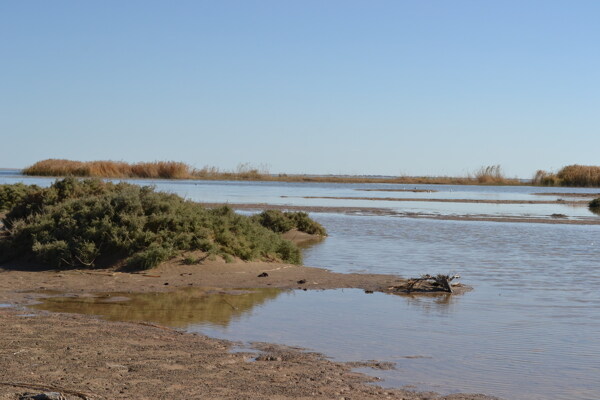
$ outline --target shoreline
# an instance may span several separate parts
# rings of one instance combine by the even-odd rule
[[[311,398],[338,399],[342,398],[423,400],[427,399],[490,400],[496,398],[481,395],[459,394],[444,396],[383,387],[374,385],[376,378],[352,371],[354,367],[389,368],[385,363],[362,360],[346,363],[329,361],[324,355],[302,349],[264,343],[252,344],[253,349],[231,352],[235,343],[144,322],[114,322],[94,316],[33,310],[27,306],[43,297],[55,296],[58,292],[83,297],[102,292],[167,292],[188,287],[222,290],[245,288],[263,288],[320,290],[351,287],[378,291],[405,281],[398,276],[369,274],[339,274],[318,268],[272,263],[227,263],[218,260],[202,265],[182,265],[177,261],[164,264],[155,269],[138,273],[125,273],[112,270],[27,271],[0,267],[0,303],[10,303],[12,307],[0,308],[0,323],[3,339],[0,343],[0,363],[6,366],[0,373],[0,400],[17,399],[19,394],[27,392],[59,391],[69,399],[181,399],[185,398],[260,399],[306,399]],[[267,272],[269,277],[259,278],[261,272]],[[459,295],[470,289],[463,288],[454,295]]]
[[[449,221],[468,221],[491,222],[522,223],[561,224],[576,225],[600,225],[600,218],[591,216],[587,219],[568,219],[568,217],[561,215],[550,215],[546,217],[531,217],[488,215],[487,214],[477,215],[444,215],[394,211],[393,209],[370,207],[305,206],[281,205],[262,203],[212,203],[206,202],[201,204],[207,207],[216,207],[227,205],[232,208],[238,210],[260,211],[266,209],[273,209],[289,211],[299,211],[321,213],[330,213],[355,214],[382,216],[391,216],[403,218],[426,219]]]

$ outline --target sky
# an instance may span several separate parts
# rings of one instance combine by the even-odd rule
[[[200,168],[207,165],[233,171],[242,162],[276,173],[409,175],[463,175],[486,165],[500,164],[508,177],[530,178],[538,169],[555,170],[570,164],[600,165],[600,1],[505,0],[363,0],[239,1],[71,0],[0,0],[0,167],[22,168],[45,158],[134,161],[179,160]]]

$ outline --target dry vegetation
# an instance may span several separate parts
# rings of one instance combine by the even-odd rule
[[[196,169],[182,162],[166,161],[149,162],[130,164],[124,162],[106,161],[94,161],[86,162],[58,159],[49,159],[37,162],[24,170],[22,174],[36,176],[124,178],[194,179],[207,180],[238,180],[261,181],[308,182],[365,183],[429,184],[479,184],[502,185],[516,185],[523,184],[517,179],[506,178],[503,174],[499,165],[483,167],[474,173],[463,177],[453,177],[445,176],[431,177],[427,176],[417,177],[404,176],[392,177],[352,176],[325,175],[321,176],[307,175],[270,174],[267,168],[263,167],[256,168],[248,164],[241,164],[233,171],[227,171],[214,167],[206,166],[200,169]]]
[[[37,162],[23,171],[24,175],[45,176],[103,177],[110,178],[151,178],[182,179],[191,178],[193,170],[186,164],[181,162],[167,161],[145,162],[133,164],[129,164],[125,162],[105,161],[95,161],[85,162],[60,159],[49,159]]]
[[[600,166],[592,166],[576,165],[565,166],[556,173],[549,172],[541,170],[537,171],[533,179],[533,183],[537,185],[552,186],[590,187],[600,187]]]

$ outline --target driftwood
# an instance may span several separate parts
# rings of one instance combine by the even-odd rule
[[[388,291],[397,291],[402,290],[410,293],[414,290],[416,285],[421,282],[426,282],[430,283],[433,287],[441,289],[446,292],[453,293],[451,282],[453,280],[460,277],[459,275],[446,275],[440,274],[433,276],[428,274],[424,274],[419,278],[414,278],[408,279],[406,285],[400,286],[392,286],[388,288]]]

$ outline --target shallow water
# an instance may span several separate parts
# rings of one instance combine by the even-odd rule
[[[235,304],[229,307],[229,317],[222,319],[195,318],[212,314],[199,305],[190,307],[186,315],[170,322],[154,321],[237,341],[268,341],[299,346],[322,352],[338,360],[376,360],[397,362],[398,370],[370,372],[385,379],[384,385],[415,385],[418,389],[442,392],[481,392],[510,399],[600,399],[600,226],[437,220],[327,213],[312,213],[313,217],[326,226],[330,234],[327,239],[304,250],[305,264],[345,272],[393,273],[409,277],[429,273],[458,272],[475,290],[461,296],[426,298],[364,293],[358,290],[257,294],[235,313]],[[404,185],[362,185],[237,182],[139,181],[144,184],[156,184],[158,189],[175,192],[197,201],[214,202],[287,204],[291,200],[280,196],[353,196],[376,197],[373,192],[359,192],[358,188],[400,188]],[[365,204],[402,210],[411,209],[426,213],[462,214],[494,213],[498,215],[531,215],[544,217],[557,211],[572,217],[599,218],[585,209],[559,205],[506,205],[439,203],[392,204],[384,201],[310,199],[317,205]],[[534,196],[536,192],[578,192],[597,193],[598,189],[456,186],[436,186],[437,193],[379,193],[385,197],[442,196],[446,198],[549,199],[553,196]],[[207,294],[195,296],[197,302],[219,305],[221,314],[228,310],[226,302],[213,300]],[[52,179],[0,177],[0,182],[17,179],[46,186]],[[145,308],[160,307],[164,300],[148,303]],[[110,302],[100,307],[124,307]],[[137,318],[151,319],[156,317],[143,314]],[[298,205],[307,204],[307,199],[299,198]],[[407,187],[428,188],[424,184]],[[98,309],[89,312],[105,315]]]
[[[197,324],[205,326],[213,326],[226,327],[245,313],[251,312],[253,308],[277,297],[282,291],[274,288],[219,291],[197,288],[188,288],[166,293],[114,293],[92,296],[82,296],[74,295],[45,298],[41,304],[32,305],[31,308],[57,312],[78,313],[82,314],[99,315],[109,320],[118,321],[144,321],[177,328],[185,328]]]
[[[397,386],[414,385],[417,389],[443,392],[481,392],[510,399],[600,399],[600,343],[597,339],[600,332],[600,279],[600,226],[583,226],[466,222],[329,214],[313,214],[329,230],[330,236],[322,242],[304,250],[306,264],[324,267],[340,272],[394,273],[409,277],[427,273],[457,272],[464,277],[460,280],[476,288],[465,295],[428,297],[367,294],[360,290],[343,290],[252,293],[258,301],[243,302],[248,305],[238,314],[218,297],[196,296],[196,306],[170,305],[180,300],[156,300],[153,306],[145,300],[140,303],[146,312],[139,318],[185,328],[190,331],[241,342],[265,341],[303,347],[322,352],[340,361],[375,360],[396,362],[397,369],[390,371],[366,371],[384,379],[383,385]],[[72,309],[73,312],[89,312],[119,319],[124,317],[102,311],[103,307],[116,307],[106,302],[97,310]],[[217,323],[204,317],[209,307],[216,307],[216,314],[227,315]],[[166,312],[179,323],[166,321],[157,316]],[[189,295],[173,297],[185,302]],[[183,310],[183,321],[174,310]],[[149,312],[154,307],[159,308],[157,313]]]
[[[400,213],[413,213],[429,215],[482,215],[548,218],[553,214],[562,214],[573,219],[598,219],[599,217],[588,210],[584,205],[576,206],[565,204],[496,204],[474,203],[449,203],[371,200],[367,198],[406,198],[493,200],[504,200],[527,201],[535,200],[553,201],[562,196],[540,196],[533,193],[599,193],[599,188],[566,188],[518,186],[431,185],[368,184],[310,183],[213,181],[175,180],[138,180],[132,179],[126,181],[142,185],[154,185],[159,190],[178,194],[188,199],[208,203],[247,203],[300,206],[335,207],[359,207],[387,209]],[[0,175],[0,184],[21,182],[43,186],[49,186],[56,178],[28,177],[11,173]],[[365,191],[361,189],[384,189],[425,190],[429,192],[399,192]],[[308,198],[304,197],[355,197],[360,199],[342,199]],[[568,196],[561,197],[569,200]]]

